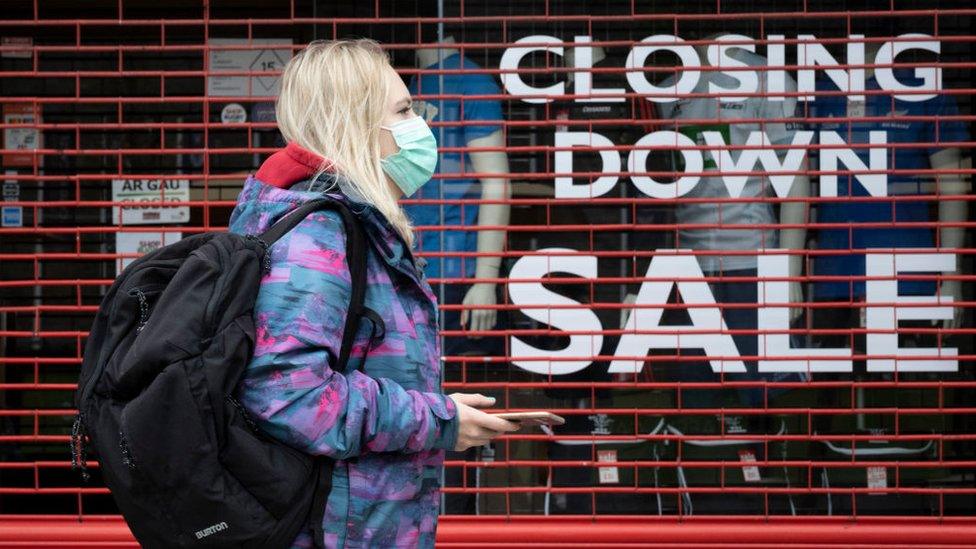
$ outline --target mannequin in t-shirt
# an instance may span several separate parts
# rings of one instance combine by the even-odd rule
[[[790,251],[789,270],[789,277],[799,277],[803,274],[804,256],[796,252],[806,249],[806,229],[804,225],[809,222],[809,202],[801,201],[780,202],[779,213],[779,224],[783,227],[795,227],[793,228],[781,228],[779,232],[779,248]],[[810,190],[810,181],[808,176],[804,174],[798,174],[794,178],[788,197],[796,199],[809,196]],[[804,295],[802,283],[794,279],[789,282],[789,290],[790,304],[801,304],[804,300]],[[697,44],[695,48],[704,66],[711,66],[707,52],[707,44]],[[790,307],[790,321],[796,320],[802,313],[802,308],[798,306]],[[761,87],[765,80],[765,72],[760,72]],[[805,160],[800,169],[806,171],[808,165]],[[786,154],[786,150],[778,150],[777,155],[782,156]],[[714,40],[718,35],[711,35],[706,39]]]
[[[540,247],[567,246],[586,252],[645,252],[671,247],[671,232],[656,227],[671,224],[671,205],[637,201],[647,198],[624,176],[611,189],[586,205],[571,202],[551,208],[547,215],[551,224],[642,226],[631,230],[587,230],[576,233],[558,232],[541,238]],[[588,66],[596,70],[585,69],[594,95],[617,94],[595,102],[582,97],[556,98],[544,107],[546,118],[557,121],[551,144],[555,144],[559,132],[593,132],[620,146],[632,145],[656,127],[644,121],[654,119],[654,104],[641,97],[626,97],[619,73],[602,72],[598,69],[622,65],[626,50],[591,45],[563,47],[562,66],[568,69],[576,68],[578,55],[587,54]],[[565,425],[552,428],[557,436],[596,436],[593,444],[555,439],[547,444],[547,459],[555,461],[588,461],[599,452],[622,462],[654,460],[656,441],[609,441],[607,435],[651,433],[662,418],[643,414],[633,417],[602,413],[568,415]],[[564,492],[557,490],[542,501],[548,514],[645,514],[661,509],[646,493],[608,493]],[[563,387],[549,389],[550,405],[559,408],[659,408],[667,405],[658,393],[645,388],[605,387],[568,389]],[[627,466],[617,468],[555,467],[546,475],[548,484],[557,489],[607,487],[609,471],[613,486],[653,486],[651,475]],[[560,292],[580,302],[621,302],[627,290],[627,284],[602,284],[560,288]],[[599,276],[625,278],[644,271],[650,258],[639,253],[626,257],[599,257]],[[634,381],[633,374],[609,374],[607,360],[594,360],[587,368],[558,378],[560,382],[595,383]],[[576,174],[600,173],[605,169],[603,157],[585,146],[576,146],[571,169]],[[619,310],[600,308],[593,311],[608,330],[616,326],[622,317]],[[617,346],[619,335],[605,334],[602,348],[592,350],[597,355],[609,355]],[[645,164],[648,171],[666,170],[665,155],[650,155]],[[569,71],[565,72],[566,94],[577,93],[577,79],[585,72]],[[592,178],[578,175],[572,178],[574,186],[592,183]],[[609,199],[619,201],[615,203],[599,202]],[[557,173],[567,169],[556,166]]]
[[[956,143],[970,141],[966,123],[955,119],[959,112],[954,96],[941,94],[925,101],[902,101],[889,92],[880,94],[873,63],[881,44],[869,41],[865,46],[865,87],[869,92],[860,103],[831,93],[838,87],[825,77],[818,79],[817,94],[809,106],[811,118],[820,119],[822,128],[839,132],[853,143],[864,144],[870,131],[886,131],[889,150],[888,167],[903,172],[888,174],[888,196],[931,195],[964,195],[971,192],[969,179],[958,171],[971,168],[971,158]],[[929,201],[867,202],[819,202],[816,207],[818,224],[850,223],[852,227],[839,230],[818,229],[816,241],[820,250],[857,249],[848,255],[821,256],[813,261],[814,274],[840,278],[840,283],[816,282],[812,290],[816,301],[839,302],[842,306],[813,308],[813,330],[865,328],[864,308],[845,306],[848,301],[864,303],[867,283],[857,279],[865,274],[865,254],[859,249],[902,247],[953,253],[964,246],[965,228],[945,225],[967,221],[967,201],[938,199],[937,214],[930,213]],[[912,460],[933,460],[940,456],[935,452],[913,452],[911,442],[874,440],[841,450],[828,443],[810,448],[813,461],[830,461],[853,450],[864,459],[902,459],[895,456],[911,451]],[[940,505],[931,494],[883,494],[857,500],[857,508],[869,514],[880,511],[889,514]],[[846,388],[820,395],[820,407],[855,405],[862,410],[895,405],[894,396],[857,386],[850,393]],[[927,303],[935,302],[934,294],[961,301],[961,282],[943,278],[938,288],[931,280],[898,280],[898,294],[920,296]],[[924,320],[899,321],[900,339],[912,347],[929,347],[936,337],[940,346],[954,346],[927,331],[933,326]],[[898,432],[889,415],[859,412],[854,415],[856,426],[853,435],[870,434],[876,436]],[[853,346],[854,355],[866,355],[864,335],[843,332],[816,336],[823,347]],[[841,489],[863,486],[863,476],[828,467],[821,471],[825,484]],[[854,381],[897,380],[898,373],[865,372],[863,359],[855,361]],[[837,196],[862,198],[868,194],[853,177],[843,177]],[[827,494],[836,515],[849,513],[853,499]],[[963,308],[955,307],[953,316],[940,322],[946,328],[961,328]],[[813,428],[820,432],[832,432],[839,425],[824,415]],[[898,79],[910,80],[913,68],[894,68]],[[940,226],[936,232],[919,226],[936,216]],[[956,271],[942,276],[959,275],[962,267],[961,257],[957,257]],[[899,35],[893,30],[873,30],[872,34]],[[896,222],[893,227],[872,227],[868,224]],[[959,427],[950,422],[940,427],[950,432]],[[902,483],[918,483],[922,480],[901,478]],[[839,428],[850,433],[846,418]],[[952,173],[923,174],[929,169]],[[865,160],[868,154],[859,150],[858,155]],[[851,380],[850,374],[841,374],[841,379]]]
[[[883,117],[878,120],[857,120],[843,124],[825,124],[825,128],[843,132],[852,131],[863,141],[862,133],[875,129],[888,131],[889,142],[917,143],[915,147],[894,149],[893,165],[905,171],[933,169],[943,172],[933,176],[935,188],[927,191],[920,186],[929,183],[926,175],[913,176],[894,174],[889,176],[889,194],[965,195],[971,191],[968,178],[958,172],[971,166],[971,158],[959,147],[950,144],[969,140],[965,123],[951,119],[959,111],[953,96],[943,95],[921,102],[905,102],[886,96],[873,95],[863,102],[858,117]],[[852,234],[858,242],[857,247],[886,248],[891,246],[922,247],[936,246],[948,253],[964,246],[965,228],[945,225],[963,223],[967,218],[967,201],[939,200],[937,217],[940,224],[937,234],[926,234],[928,229],[903,226],[890,229],[855,227]],[[817,206],[818,223],[841,221],[861,224],[890,220],[891,204],[881,204],[882,213],[867,214],[862,211],[873,205],[844,210],[844,204],[822,203]],[[853,279],[851,283],[815,283],[816,299],[826,301],[862,301],[865,297],[865,283]],[[931,295],[937,291],[942,296],[962,300],[960,281],[943,279],[938,290],[930,281],[899,281],[899,292],[908,295]],[[863,310],[821,309],[814,314],[814,326],[861,325],[863,321],[856,318]],[[839,256],[832,264],[823,258],[813,261],[819,275],[862,276],[865,266],[851,263],[849,257]],[[842,99],[820,93],[810,107],[816,117],[840,117],[851,109],[851,104]],[[914,221],[930,221],[927,208],[922,202],[898,202],[896,219]],[[846,231],[822,230],[818,231],[817,246],[825,250],[848,247]],[[963,308],[956,307],[952,316],[942,323],[945,328],[960,328]],[[864,71],[868,88],[877,87],[874,66],[868,65]],[[865,59],[876,59],[879,43],[867,43]],[[847,342],[847,336],[821,338],[827,346]],[[915,190],[896,192],[897,185],[919,185]],[[831,90],[834,86],[823,79],[818,81],[818,89]],[[956,271],[943,276],[959,275],[962,263],[957,257]],[[846,191],[855,196],[861,189],[854,184]],[[910,77],[910,70],[906,68],[900,77]],[[847,260],[845,269],[834,268]],[[851,255],[863,261],[864,254]],[[899,123],[891,121],[900,117],[905,119]],[[924,212],[907,211],[913,207]]]
[[[460,322],[462,327],[473,331],[490,330],[496,325],[497,315],[495,309],[485,308],[496,304],[496,282],[491,280],[498,278],[502,259],[501,255],[478,255],[474,276],[477,281],[467,291],[462,302],[467,308],[461,312]],[[503,148],[505,144],[504,131],[500,128],[491,134],[468,141],[467,146],[474,148],[494,148],[499,150],[473,151],[467,153],[474,171],[483,175],[479,178],[481,185],[481,199],[487,201],[509,200],[511,193],[511,186],[505,175],[509,173],[508,157]],[[478,226],[504,227],[508,225],[510,216],[510,204],[487,203],[479,205],[477,217]],[[452,46],[456,43],[452,36],[447,36],[440,43],[443,48],[417,50],[417,65],[422,68],[429,67],[460,52]],[[477,253],[498,254],[503,251],[506,234],[505,230],[479,230],[477,236]]]
[[[742,357],[766,355],[755,334],[745,331],[757,329],[759,295],[756,282],[744,279],[758,276],[758,256],[766,250],[781,249],[789,253],[789,276],[802,276],[809,207],[802,198],[809,195],[810,181],[805,173],[794,175],[787,195],[791,200],[780,202],[778,208],[770,204],[774,191],[761,164],[745,168],[752,172],[738,195],[746,201],[731,201],[723,175],[733,170],[721,164],[717,151],[703,150],[704,171],[711,173],[702,176],[691,191],[675,204],[676,248],[713,252],[696,256],[717,304],[741,306],[722,308],[723,325],[740,333],[730,336]],[[727,89],[736,88],[735,78],[714,70],[703,70],[692,94],[657,106],[661,118],[674,124],[661,127],[682,133],[699,145],[705,145],[704,132],[720,132],[727,147],[742,147],[752,131],[764,131],[768,142],[778,146],[791,144],[796,124],[796,98],[752,95],[736,101],[735,92],[713,92],[711,84]],[[675,382],[757,381],[796,382],[807,377],[796,373],[759,373],[756,359],[744,358],[746,373],[714,373],[709,361],[666,361],[653,367],[659,379]],[[789,389],[758,386],[703,389],[681,389],[681,402],[687,408],[716,408],[728,406],[764,407]],[[734,508],[740,511],[761,512],[765,504],[787,507],[789,496],[769,501],[745,494],[731,502],[708,494],[689,495],[696,511],[719,512]],[[768,433],[775,421],[767,415],[726,415],[714,417],[727,432]],[[766,91],[766,58],[745,49],[732,46],[727,54],[758,72],[758,91]],[[667,419],[669,425],[679,430],[715,428],[710,417],[687,415]],[[796,320],[802,314],[803,286],[800,280],[789,281],[790,321]],[[694,46],[704,69],[720,66],[708,58],[708,46],[716,43],[717,35],[710,35]],[[744,442],[739,450],[751,452],[760,460],[765,459],[765,446]],[[657,86],[673,86],[681,73],[675,73]],[[796,84],[787,76],[786,93],[796,91]],[[677,153],[671,169],[683,170]],[[788,150],[777,147],[774,151],[781,160]],[[731,149],[728,153],[737,161],[742,151]],[[681,354],[694,355],[699,350],[681,350]],[[698,476],[699,471],[688,471],[689,478]],[[707,229],[693,228],[697,225],[711,225]],[[709,482],[698,477],[694,482]],[[806,172],[805,163],[798,171]]]
[[[929,162],[932,169],[940,171],[957,171],[971,168],[971,157],[965,157],[959,147],[947,147],[929,155]],[[970,182],[962,173],[940,173],[935,176],[937,182],[935,194],[942,195],[962,195],[971,193]],[[966,221],[968,216],[968,202],[964,200],[960,201],[939,200],[938,209],[938,221],[942,224],[958,224]],[[938,246],[950,252],[963,247],[965,236],[965,227],[940,225]],[[943,297],[951,297],[956,301],[963,299],[961,280],[949,280],[943,279],[940,285],[939,295]],[[956,307],[952,318],[943,321],[944,327],[950,329],[960,328],[964,308]],[[875,42],[866,45],[866,59],[875,59],[880,45]],[[962,263],[960,256],[956,263],[956,270],[945,275],[959,275]],[[868,65],[865,71],[865,78],[870,79],[874,74],[874,66]]]
[[[437,191],[420,198],[479,198],[485,202],[476,207],[451,205],[428,207],[407,206],[406,212],[417,225],[463,225],[466,230],[473,225],[503,228],[476,231],[476,239],[470,238],[471,230],[421,233],[420,238],[434,238],[434,244],[421,242],[425,251],[478,252],[477,258],[431,258],[427,271],[430,277],[469,278],[467,290],[457,283],[444,283],[435,289],[441,304],[464,305],[462,312],[444,311],[442,329],[483,331],[505,326],[492,306],[498,303],[499,277],[510,214],[509,162],[505,150],[505,135],[501,122],[501,106],[498,100],[463,100],[414,97],[415,110],[429,122],[466,121],[465,125],[431,127],[441,147],[494,150],[467,150],[462,153],[441,153],[438,173],[453,174],[475,173],[475,178],[460,174],[456,178],[435,180]],[[438,48],[417,48],[416,63],[419,68],[452,70],[462,68],[471,74],[417,77],[411,81],[410,90],[413,95],[491,95],[500,93],[493,76],[477,72],[480,67],[461,56],[451,35],[438,42]],[[473,335],[469,337],[445,336],[442,352],[444,356],[475,355],[497,356],[504,354],[503,337]],[[493,504],[486,496],[475,497],[470,494],[446,494],[442,508],[446,514],[467,514],[484,512],[482,508]],[[444,471],[444,486],[505,485],[506,479],[481,477],[493,474],[470,467],[464,480],[460,468],[449,468]],[[496,451],[491,444],[461,453],[448,452],[447,460],[487,460]],[[461,365],[450,360],[445,366],[446,378],[451,381],[460,380]],[[486,375],[502,374],[506,371],[503,364],[485,363]],[[469,362],[466,367],[468,380],[478,380]],[[473,121],[483,121],[485,125],[469,124]]]

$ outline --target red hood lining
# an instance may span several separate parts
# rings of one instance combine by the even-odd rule
[[[297,143],[291,142],[284,148],[276,152],[264,161],[254,176],[262,182],[280,188],[286,189],[295,183],[308,179],[325,163],[327,171],[331,169],[331,162],[326,161],[323,157],[298,145]]]

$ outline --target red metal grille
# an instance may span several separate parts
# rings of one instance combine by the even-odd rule
[[[280,145],[273,120],[273,84],[287,58],[311,39],[369,35],[383,43],[432,123],[443,153],[435,190],[403,204],[435,207],[417,226],[424,256],[444,269],[430,274],[443,310],[445,390],[492,394],[508,409],[550,409],[570,419],[567,427],[506,436],[491,447],[447,457],[443,506],[449,514],[486,515],[445,520],[440,535],[445,544],[491,540],[508,524],[507,543],[633,542],[720,543],[731,538],[781,544],[784,532],[803,543],[904,541],[901,525],[911,525],[931,543],[958,543],[976,509],[974,446],[971,176],[972,8],[964,2],[675,2],[479,2],[334,2],[127,1],[73,2],[11,1],[0,27],[0,100],[3,104],[4,227],[0,228],[0,509],[3,541],[127,540],[123,525],[97,518],[117,512],[104,486],[80,483],[67,460],[73,396],[88,325],[121,260],[136,257],[163,238],[225,228],[243,177]],[[680,56],[701,61],[722,34],[737,34],[724,44],[753,47],[766,64],[682,68]],[[503,246],[438,245],[449,230],[474,235],[504,230]],[[458,53],[470,63],[416,68],[416,51]],[[665,78],[688,79],[695,68],[701,80],[723,71],[715,89],[667,89]],[[774,370],[792,361],[793,376],[765,379],[735,373],[764,363]],[[492,326],[461,328],[458,317],[494,310]],[[132,199],[151,206],[119,219],[112,209]],[[854,257],[869,257],[862,273],[832,269]],[[474,299],[471,283],[486,284],[497,298]],[[507,206],[507,223],[488,220],[490,207]],[[866,90],[856,88],[858,69],[876,73]],[[851,61],[852,44],[865,44],[866,58]],[[760,82],[753,91],[732,75],[750,75]],[[684,523],[715,534],[702,538],[681,529]],[[877,245],[869,231],[887,231],[888,245]],[[874,51],[908,46],[887,61]],[[488,169],[501,152],[509,172]],[[886,132],[885,141],[869,142],[868,131]],[[781,70],[788,85],[767,87]],[[681,176],[699,181],[682,194]],[[801,71],[817,69],[804,90]],[[68,517],[96,530],[64,526]],[[776,176],[793,179],[789,193]],[[804,294],[790,297],[794,281]]]

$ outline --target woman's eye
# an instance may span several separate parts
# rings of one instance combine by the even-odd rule
[[[406,107],[397,112],[404,115],[406,114],[410,111],[410,107]]]

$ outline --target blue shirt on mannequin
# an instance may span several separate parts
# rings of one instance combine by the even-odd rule
[[[941,94],[929,100],[917,102],[900,101],[889,94],[867,94],[864,103],[853,107],[852,117],[886,117],[880,120],[820,122],[817,129],[838,132],[847,143],[868,143],[870,131],[887,131],[888,169],[900,171],[888,175],[888,196],[935,194],[934,178],[927,174],[917,174],[912,171],[931,169],[929,156],[968,140],[966,125],[960,120],[938,120],[937,117],[958,115],[957,104],[951,95]],[[933,228],[924,227],[858,228],[857,223],[895,222],[906,223],[931,221],[933,206],[929,201],[849,201],[842,197],[868,197],[868,191],[852,176],[839,175],[838,180],[838,198],[816,204],[817,223],[854,223],[852,228],[818,229],[816,246],[820,249],[854,249],[908,247],[927,248],[935,245]],[[865,255],[856,253],[847,255],[817,255],[813,261],[813,273],[820,276],[863,276],[865,272]],[[864,280],[848,281],[818,281],[813,284],[814,297],[823,300],[860,300],[865,294]],[[810,116],[819,118],[848,117],[848,98],[843,95],[819,95],[810,105]],[[899,281],[899,295],[933,295],[936,290],[934,281],[925,280]],[[911,70],[895,70],[895,77],[906,85],[920,84]],[[856,148],[856,153],[868,165],[869,148]],[[866,81],[866,90],[880,90],[879,85],[873,76]],[[817,90],[837,90],[830,83],[819,81]],[[916,147],[902,148],[890,146],[899,143],[918,143]]]
[[[432,95],[463,96],[500,94],[500,89],[491,75],[474,73],[482,67],[458,54],[454,54],[424,69],[465,70],[464,74],[426,74],[412,77],[408,90],[414,98],[414,110],[430,124],[441,148],[466,147],[472,140],[487,136],[501,129],[502,112],[500,102],[492,99],[470,99],[425,97]],[[478,204],[436,203],[432,204],[412,204],[405,206],[405,210],[417,229],[417,250],[423,252],[473,252],[477,250],[477,230],[423,230],[430,226],[455,226],[472,227],[478,225]],[[443,200],[478,199],[482,195],[479,179],[463,175],[473,171],[468,153],[449,151],[440,154],[435,177],[414,194],[411,199]],[[427,257],[426,276],[438,278],[474,277],[476,257]],[[437,178],[442,173],[448,178]],[[445,123],[436,126],[431,123]]]

